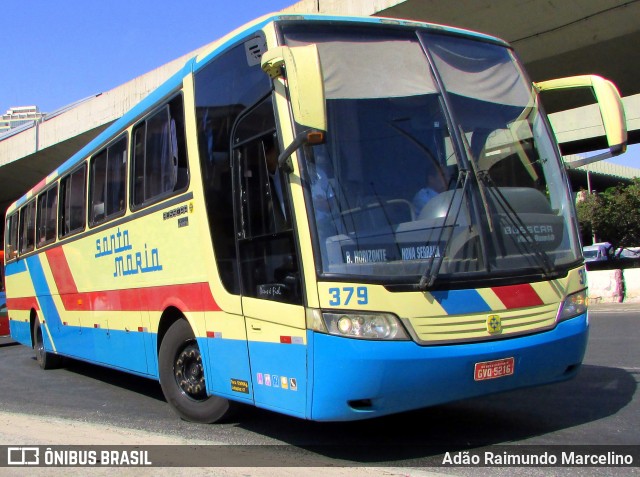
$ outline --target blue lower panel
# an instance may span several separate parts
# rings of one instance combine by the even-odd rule
[[[49,330],[53,338],[56,352],[62,355],[114,368],[132,372],[139,375],[155,377],[155,373],[148,371],[145,341],[150,333],[118,331],[70,326],[62,326],[59,331],[56,326]],[[31,347],[30,324],[25,322],[10,321],[12,339]],[[48,352],[54,352],[54,347],[49,337],[49,333],[43,332],[43,340],[45,348]]]
[[[139,374],[148,374],[147,361],[147,354],[145,346],[145,336],[147,333],[136,331],[116,331],[112,330],[106,331],[103,330],[103,333],[95,337],[96,341],[95,349],[101,351],[98,355],[99,360],[117,368],[128,369]]]
[[[13,320],[9,320],[10,334],[12,339],[24,345],[28,346],[32,345],[30,328],[30,324],[26,322],[15,321]]]
[[[253,404],[253,392],[247,346],[247,342],[243,340],[236,340],[216,338],[200,338],[198,342],[203,354],[208,352],[208,356],[203,356],[203,361],[208,364],[205,368],[205,379],[208,394],[214,394]]]
[[[299,417],[306,417],[307,369],[307,346],[300,344],[286,344],[249,341],[249,346],[255,402],[256,406]]]
[[[96,358],[93,350],[93,339],[90,337],[93,330],[86,330],[83,328],[72,326],[63,326],[53,334],[57,351],[65,354],[72,353],[80,354],[84,357]],[[48,350],[50,348],[45,344]],[[91,352],[87,351],[91,348]]]
[[[145,342],[145,337],[148,333],[133,331],[108,330],[101,328],[83,328],[72,326],[63,326],[61,332],[54,337],[57,350],[63,355],[96,363],[146,376],[150,375],[147,365],[147,360]]]
[[[309,337],[313,342],[313,367],[314,377],[310,418],[314,420],[356,420],[416,409],[461,399],[568,379],[575,375],[584,355],[588,337],[588,328],[586,314],[559,324],[554,330],[524,337],[479,343],[444,346],[419,346],[412,342],[388,342],[356,340],[309,332]],[[497,360],[511,357],[515,359],[514,375],[480,381],[474,381],[474,367],[477,362]]]

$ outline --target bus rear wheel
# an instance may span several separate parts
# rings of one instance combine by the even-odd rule
[[[216,396],[207,396],[202,359],[198,344],[188,323],[185,319],[180,319],[171,325],[164,337],[160,347],[158,360],[160,384],[167,401],[181,418],[188,421],[202,423],[213,423],[229,418],[235,409],[233,403],[226,399]]]
[[[62,363],[62,357],[53,353],[47,352],[44,343],[42,329],[39,320],[36,320],[33,333],[33,340],[36,359],[39,365],[43,370],[54,369],[60,367]]]

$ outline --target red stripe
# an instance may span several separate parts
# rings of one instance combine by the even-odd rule
[[[77,294],[77,288],[62,247],[57,247],[46,251],[46,255],[57,287],[60,295]]]
[[[170,306],[175,306],[183,311],[219,311],[220,309],[212,295],[209,285],[205,282],[198,283],[115,290],[88,292],[79,292],[62,247],[57,247],[46,251],[53,277],[66,310],[73,311],[105,310],[114,311],[161,311]]]
[[[61,296],[66,311],[87,311],[91,310],[98,311],[161,311],[170,306],[174,306],[184,312],[215,311],[221,310],[212,296],[208,283],[197,283],[193,284],[172,285],[152,287],[78,293]]]
[[[46,180],[47,178],[46,177],[43,179],[33,187],[30,191],[33,197],[34,196],[38,194],[38,192],[46,186]]]
[[[494,292],[503,303],[507,309],[522,308],[542,305],[544,302],[530,284],[525,284],[521,285],[516,285],[491,288]]]
[[[7,308],[10,310],[31,310],[32,308],[39,311],[39,307],[35,297],[22,297],[20,298],[7,298]]]

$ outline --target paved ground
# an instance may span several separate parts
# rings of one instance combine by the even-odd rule
[[[39,390],[27,403],[34,411],[24,413],[25,404],[6,400],[14,394],[0,395],[0,445],[177,445],[190,446],[246,442],[255,445],[282,443],[295,450],[300,449],[299,442],[317,437],[317,442],[335,439],[348,447],[353,440],[366,439],[368,434],[388,431],[390,438],[397,439],[403,432],[403,426],[424,425],[428,422],[430,427],[421,434],[412,427],[404,427],[407,438],[428,443],[439,435],[444,442],[481,439],[488,443],[523,445],[532,444],[593,443],[640,444],[640,399],[636,396],[640,373],[640,304],[602,304],[593,307],[590,343],[583,370],[575,380],[559,385],[510,393],[493,398],[470,400],[402,416],[394,420],[380,420],[359,426],[321,426],[261,411],[249,416],[246,423],[227,427],[193,425],[178,421],[146,380],[122,383],[122,374],[102,374],[94,369],[81,367],[42,374],[30,357],[30,350],[19,346],[10,346],[10,339],[0,338],[0,363],[6,386],[13,385],[24,390],[36,385]],[[457,475],[461,476],[640,475],[639,469],[496,469],[380,467],[374,465],[370,467],[265,467],[117,469],[120,475],[158,475],[273,476],[324,475],[340,477]],[[102,468],[60,469],[30,468],[28,475],[110,475],[115,470]],[[112,401],[128,402],[131,397],[140,411],[127,414],[126,407]],[[0,475],[26,475],[24,469],[0,468]],[[95,414],[90,408],[98,405],[100,398],[113,406]],[[67,390],[56,387],[61,374],[69,380]],[[23,357],[18,364],[8,361],[17,354]],[[76,395],[77,401],[69,407],[69,395]],[[139,419],[155,421],[144,427]],[[29,375],[21,382],[15,375]],[[54,414],[68,417],[49,417]],[[83,410],[81,402],[89,406]]]

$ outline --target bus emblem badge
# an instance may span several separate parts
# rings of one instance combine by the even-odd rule
[[[499,315],[488,315],[486,323],[488,333],[493,334],[498,334],[502,332],[502,328],[501,319]]]

